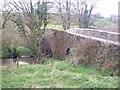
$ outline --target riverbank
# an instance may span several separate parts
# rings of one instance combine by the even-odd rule
[[[113,73],[109,71],[103,70],[94,66],[85,66],[81,65],[77,66],[73,66],[70,64],[69,64],[67,60],[65,61],[54,60],[54,59],[49,58],[45,60],[44,64],[40,65],[22,65],[17,68],[17,67],[12,66],[7,67],[3,67],[2,72],[2,87],[5,88],[117,88],[118,86],[118,77]]]
[[[32,53],[30,49],[25,47],[19,46],[21,47],[17,47],[16,50],[16,54],[17,52],[20,57],[24,56],[28,56],[31,57],[32,56],[31,52]],[[0,51],[0,59],[10,59],[11,57],[11,53],[6,50],[8,49],[2,49],[4,50]],[[11,50],[12,52],[12,49]]]

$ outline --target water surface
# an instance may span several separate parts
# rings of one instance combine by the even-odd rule
[[[28,65],[33,63],[34,58],[21,58],[17,59],[19,65]],[[0,61],[2,64],[2,66],[14,66],[15,65],[16,67],[17,64],[18,63],[13,61],[15,60],[11,59],[1,59]]]

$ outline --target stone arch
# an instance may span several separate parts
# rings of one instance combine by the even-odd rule
[[[66,51],[66,56],[70,54],[70,48],[67,48]]]

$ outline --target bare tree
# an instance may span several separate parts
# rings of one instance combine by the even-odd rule
[[[77,9],[79,17],[78,19],[79,21],[79,29],[81,27],[85,28],[89,28],[88,27],[90,24],[90,20],[92,11],[94,7],[95,3],[94,3],[90,5],[90,9],[88,9],[88,5],[86,0],[77,0]]]
[[[89,5],[85,4],[84,16],[83,19],[84,19],[83,26],[84,28],[88,28],[91,15],[91,13],[93,9],[93,5],[92,4],[89,10],[87,10],[87,6]]]
[[[71,6],[72,4],[71,0],[67,0],[63,1],[64,0],[58,0],[57,2],[56,0],[57,6],[57,8],[59,13],[62,20],[62,26],[64,30],[71,28],[70,27],[71,11]]]
[[[10,21],[11,15],[12,10],[8,11],[6,11],[2,12],[2,19],[3,17],[2,25],[2,29],[6,28],[5,27],[5,23],[6,24],[9,19]]]
[[[16,48],[22,45],[25,45],[23,43],[23,39],[22,41],[21,36],[20,38],[16,31],[16,27],[15,27],[13,22],[9,21],[6,23],[6,24],[5,28],[0,30],[2,30],[2,44],[1,42],[2,46],[2,50],[5,51],[7,51],[9,53],[9,57],[11,58],[15,56],[16,56],[16,59],[19,55],[17,53]],[[16,52],[17,55],[15,55]]]
[[[84,6],[84,1],[80,0],[77,0],[77,5],[76,3],[77,7],[76,5],[77,11],[77,13],[79,17],[78,18],[79,23],[78,24],[80,29],[82,26],[82,19]]]
[[[11,20],[15,23],[18,28],[18,33],[27,43],[27,47],[29,47],[32,51],[35,59],[35,63],[42,63],[43,59],[42,48],[42,38],[41,38],[45,32],[45,30],[47,23],[47,2],[43,1],[40,0],[35,4],[34,5],[32,0],[29,0],[28,2],[24,0],[22,0],[18,2],[14,1],[12,1],[10,2],[10,6],[14,7],[13,8],[14,13],[15,11],[14,16]],[[42,28],[43,27],[45,28]]]
[[[2,10],[1,8],[2,16],[2,21],[1,28],[4,29],[6,24],[10,19],[12,17],[12,13],[13,9],[9,7],[8,3],[9,5],[9,2],[5,0],[3,0],[3,3],[1,4]]]
[[[89,25],[90,28],[98,28],[96,27],[92,27],[90,26],[95,24],[93,23],[97,20],[102,18],[102,16],[98,13],[96,14],[92,14],[90,18]]]

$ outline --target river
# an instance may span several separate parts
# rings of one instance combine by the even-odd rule
[[[28,65],[33,63],[33,59],[35,58],[28,57],[30,58],[26,57],[28,58],[21,58],[17,59],[19,65]],[[1,59],[0,61],[2,64],[0,65],[5,66],[16,66],[18,64],[12,60],[14,59]]]

